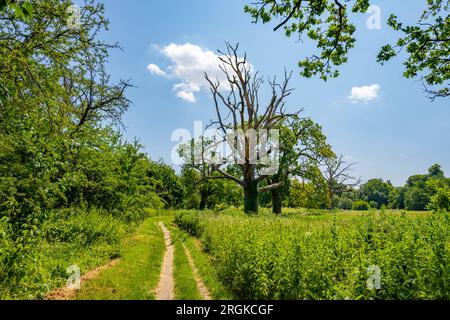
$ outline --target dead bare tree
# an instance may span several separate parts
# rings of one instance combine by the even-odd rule
[[[285,71],[283,80],[279,83],[276,78],[268,82],[271,89],[271,97],[267,103],[263,105],[260,100],[259,91],[264,82],[264,78],[257,72],[253,72],[247,61],[246,55],[242,58],[238,56],[239,43],[234,46],[227,42],[225,53],[220,51],[221,70],[226,77],[228,88],[224,89],[223,85],[218,79],[212,79],[207,73],[205,76],[211,91],[217,116],[217,120],[211,122],[210,127],[215,127],[223,133],[224,140],[229,131],[238,132],[259,132],[263,130],[269,131],[274,129],[288,118],[297,114],[287,114],[285,100],[294,90],[289,88],[288,84],[292,74]],[[214,170],[224,178],[231,180],[240,185],[244,191],[244,208],[246,213],[258,213],[258,195],[260,191],[258,187],[261,182],[269,177],[261,173],[260,167],[252,161],[255,151],[249,137],[245,134],[245,140],[239,141],[242,159],[238,165],[240,169],[241,176],[235,176],[228,173],[221,168],[224,164],[214,165]],[[265,192],[282,186],[279,183],[263,187]]]
[[[350,163],[346,161],[342,155],[337,158],[326,158],[324,161],[324,166],[323,175],[327,183],[328,193],[330,201],[330,209],[334,209],[335,205],[334,202],[334,198],[337,193],[344,192],[360,184],[360,179],[355,178],[351,173],[354,166],[358,163]]]

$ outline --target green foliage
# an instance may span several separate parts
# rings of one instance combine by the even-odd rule
[[[336,207],[343,210],[351,210],[353,207],[353,200],[347,197],[342,197],[336,196],[335,203],[336,201]]]
[[[177,211],[174,222],[184,230],[192,235],[199,237],[203,232],[203,227],[200,222],[200,214],[196,211]]]
[[[279,131],[279,168],[276,174],[267,179],[267,185],[273,185],[280,184],[278,188],[270,190],[273,213],[280,214],[283,203],[287,203],[289,206],[313,208],[322,208],[327,201],[324,196],[325,184],[319,169],[318,169],[320,161],[325,158],[334,156],[321,127],[309,118],[301,118],[297,116],[281,124],[277,128]],[[295,180],[291,180],[291,176],[310,182],[308,183],[303,183],[303,191]]]
[[[24,1],[12,0],[0,0],[0,13],[8,8],[9,8],[13,10],[15,16],[19,18],[28,18],[32,16],[33,12],[33,7],[30,1],[28,0]]]
[[[326,0],[314,1],[305,3],[299,0],[285,0],[281,1],[267,0],[263,0],[251,5],[246,5],[244,10],[251,15],[255,23],[260,22],[267,23],[274,19],[278,19],[282,22],[274,29],[277,30],[284,26],[285,33],[288,37],[296,35],[300,40],[307,36],[315,45],[319,52],[299,62],[302,76],[311,77],[318,74],[324,81],[331,77],[335,77],[339,76],[339,71],[335,68],[347,62],[349,50],[353,48],[356,40],[354,34],[356,30],[355,26],[350,20],[351,13],[365,13],[369,6],[369,0],[355,0],[352,7],[348,8],[346,2]]]
[[[206,251],[213,257],[214,265],[223,284],[241,299],[380,299],[449,299],[448,289],[450,254],[448,243],[450,236],[450,218],[448,214],[427,216],[416,218],[402,216],[366,214],[360,217],[349,220],[335,217],[304,217],[278,218],[273,216],[247,217],[240,215],[222,215],[202,214],[197,222],[204,228],[201,237]],[[378,266],[381,271],[381,290],[372,290],[368,288],[367,281],[370,275],[367,269],[372,266]],[[184,215],[177,218],[178,225],[183,228]]]
[[[121,117],[131,104],[124,94],[130,86],[125,80],[113,84],[105,69],[110,49],[117,48],[115,44],[109,44],[98,39],[98,34],[108,28],[108,21],[104,16],[104,5],[92,0],[86,0],[82,6],[83,16],[77,29],[67,25],[69,0],[22,1],[0,1],[0,174],[0,239],[2,245],[0,257],[0,290],[3,297],[21,297],[34,298],[44,290],[43,283],[54,284],[54,279],[62,279],[72,254],[81,254],[80,264],[91,267],[110,258],[107,253],[124,237],[123,224],[133,225],[148,217],[149,207],[156,209],[166,206],[177,206],[182,196],[182,189],[174,172],[161,163],[151,162],[137,142],[131,143],[124,141],[120,132]],[[53,247],[59,256],[51,256],[52,252],[43,252],[46,247]],[[55,262],[51,267],[42,261]],[[89,253],[93,254],[92,259],[84,256]]]
[[[164,202],[166,208],[180,208],[183,203],[183,199],[185,191],[179,177],[176,174],[173,168],[161,162],[154,162],[149,165],[146,171],[146,175],[154,184],[156,192]]]
[[[361,200],[354,202],[352,206],[352,210],[362,211],[366,211],[370,210],[371,207],[369,203],[365,201]]]
[[[339,71],[337,67],[348,62],[348,53],[356,44],[356,26],[351,20],[353,13],[366,13],[370,4],[370,0],[325,0],[304,2],[300,0],[262,0],[245,6],[244,11],[250,14],[254,23],[268,23],[276,19],[280,23],[275,27],[275,31],[283,26],[287,37],[295,36],[301,40],[308,38],[314,43],[318,50],[315,54],[300,61],[301,75],[308,78],[319,74],[321,79],[326,80],[330,77],[339,77]],[[397,40],[396,45],[386,45],[381,48],[377,58],[378,62],[383,63],[398,55],[404,50],[407,54],[404,76],[408,78],[413,78],[421,74],[422,81],[432,100],[438,97],[448,97],[450,93],[448,82],[450,77],[448,56],[450,52],[450,18],[448,14],[449,4],[448,0],[428,0],[417,24],[405,26],[394,13],[388,18],[388,25],[394,30],[404,35]]]
[[[224,207],[235,206],[239,206],[242,204],[243,192],[242,188],[231,181],[224,179],[219,179],[219,174],[211,172],[211,168],[206,165],[194,166],[184,166],[181,173],[180,179],[185,191],[184,203],[183,207],[187,209],[198,209],[202,210],[207,209],[214,209],[216,206],[220,205]]]
[[[385,183],[382,179],[373,179],[368,181],[368,182],[361,186],[360,191],[359,190],[361,199],[364,199],[369,202],[374,202],[374,207],[379,209],[382,205],[388,206],[390,193],[392,192],[393,187],[390,182]]]
[[[444,211],[450,211],[450,188],[446,187],[444,188],[439,188],[436,193],[431,197],[429,205],[428,204],[427,209],[433,211],[437,212]]]
[[[433,190],[433,194],[430,199],[427,209],[435,212],[450,211],[450,184],[447,180],[433,178],[428,182],[428,186]]]
[[[439,164],[435,164],[429,168],[428,173],[429,177],[432,178],[436,179],[440,179],[445,177],[442,168]]]
[[[427,206],[429,202],[430,198],[429,194],[424,190],[417,187],[411,187],[406,191],[405,196],[404,202],[405,204],[405,209],[410,210],[414,210],[419,211],[426,210]]]
[[[324,209],[329,208],[329,203],[330,203],[327,191],[326,182],[322,179],[318,179],[313,182],[306,183],[295,180],[292,181],[290,192],[289,203],[290,207],[301,208],[320,209]]]
[[[0,291],[2,299],[30,299],[43,298],[48,291],[64,285],[68,277],[65,270],[72,265],[78,265],[84,272],[120,256],[121,252],[121,243],[136,224],[130,224],[111,215],[103,210],[94,209],[87,211],[75,209],[55,210],[46,214],[45,222],[33,234],[22,232],[22,239],[13,237],[8,232],[11,225],[0,219],[0,241],[2,245],[0,249]]]
[[[448,15],[449,5],[448,0],[427,0],[427,5],[420,18],[417,24],[405,26],[403,23],[399,22],[398,17],[394,14],[389,17],[388,24],[391,28],[399,32],[403,33],[404,36],[398,40],[395,46],[391,45],[387,45],[383,47],[378,55],[378,61],[382,63],[390,60],[401,52],[405,50],[408,57],[404,63],[406,69],[403,75],[407,78],[414,78],[420,75],[424,85],[431,98],[442,97],[448,97],[450,93],[448,82],[450,78],[449,64],[450,44],[449,38],[450,34],[450,16]]]

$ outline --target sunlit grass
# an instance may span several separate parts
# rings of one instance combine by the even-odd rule
[[[76,299],[83,300],[140,300],[155,299],[154,290],[158,283],[163,258],[165,250],[165,246],[162,232],[158,225],[158,221],[164,221],[169,224],[172,218],[168,217],[161,217],[151,218],[145,221],[138,229],[136,233],[128,242],[124,247],[121,260],[117,265],[104,271],[98,278],[88,281],[82,285],[82,290],[77,294]]]

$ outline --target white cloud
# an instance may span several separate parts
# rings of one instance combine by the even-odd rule
[[[167,69],[171,71],[167,73],[169,77],[178,79],[180,82],[174,85],[173,89],[178,97],[192,103],[196,103],[196,98],[195,94],[204,89],[208,89],[208,84],[204,77],[205,73],[209,75],[211,79],[217,79],[222,90],[229,88],[226,77],[220,68],[221,62],[219,59],[220,56],[209,50],[190,43],[180,44],[172,43],[160,49],[161,53],[165,56],[170,59],[172,64]],[[152,67],[155,71],[150,72],[158,74],[157,68]],[[164,73],[159,75],[165,75],[167,74],[158,67],[158,69]]]
[[[160,76],[166,76],[166,72],[160,69],[160,67],[154,64],[150,64],[147,66],[147,70],[153,74]]]
[[[191,103],[195,103],[196,101],[196,99],[193,93],[192,92],[182,91],[178,91],[176,94],[178,97],[186,101]]]
[[[367,103],[374,100],[378,98],[380,89],[381,89],[380,85],[376,84],[372,84],[374,85],[358,87],[353,87],[350,94],[349,99],[356,103],[357,102],[362,102]]]

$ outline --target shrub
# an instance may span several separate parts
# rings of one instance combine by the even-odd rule
[[[339,198],[337,202],[337,206],[339,209],[346,210],[351,210],[353,205],[353,201],[351,199],[344,197],[340,198]]]
[[[182,229],[194,236],[201,236],[202,232],[203,232],[203,228],[200,222],[200,217],[198,212],[194,211],[180,211],[176,213],[175,218],[175,223]]]
[[[431,197],[429,205],[427,207],[428,210],[439,212],[440,211],[450,211],[450,188],[448,187],[442,187],[437,190],[435,194]]]
[[[364,211],[368,211],[370,208],[370,204],[365,201],[355,201],[352,206],[352,210]]]
[[[429,197],[428,193],[424,190],[418,187],[411,187],[406,191],[405,196],[404,202],[405,206],[405,209],[410,210],[414,210],[421,211],[426,210],[426,208],[429,202]]]
[[[88,270],[119,256],[122,241],[136,224],[128,223],[123,218],[118,218],[104,210],[97,209],[85,210],[73,208],[61,210],[55,210],[44,215],[44,220],[39,229],[32,226],[17,233],[17,230],[12,230],[11,224],[4,218],[0,219],[0,299],[30,299],[43,298],[47,290],[64,285],[67,278],[66,270],[68,266],[75,264],[84,270]]]

